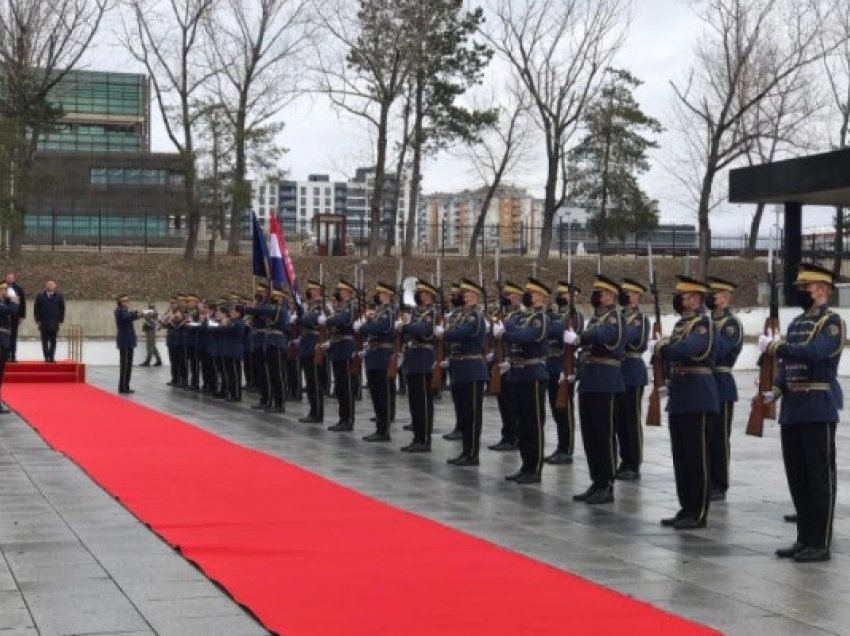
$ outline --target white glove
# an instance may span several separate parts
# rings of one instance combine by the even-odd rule
[[[495,354],[493,352],[489,352],[486,357],[486,362],[489,363],[493,362],[495,358]]]
[[[502,336],[505,332],[505,326],[500,322],[496,322],[493,326],[492,332],[494,337],[498,338]]]
[[[319,347],[325,350],[329,349],[331,345],[332,344],[328,341],[326,341],[324,342],[319,344]]]
[[[358,352],[357,351],[357,356],[362,359],[363,358],[365,358],[367,351],[368,350],[364,349]]]
[[[445,328],[441,325],[436,325],[433,330],[434,336],[438,338],[442,338],[443,337],[445,332]]]
[[[660,341],[660,339],[650,339],[647,343],[647,347],[648,351],[654,353],[657,345]]]
[[[188,326],[192,327],[196,327],[200,326],[200,323],[198,322],[190,322],[189,321]]]
[[[300,345],[300,338],[296,338],[292,340],[292,344],[296,346],[296,347]]]
[[[397,361],[397,365],[399,368],[403,366],[405,358],[404,354],[399,354]]]
[[[440,367],[443,369],[449,368],[450,364],[448,360],[444,360],[440,363]]]
[[[766,391],[761,394],[763,402],[766,406],[776,401],[776,394],[772,391]]]
[[[763,334],[759,336],[758,343],[758,348],[761,353],[764,353],[770,345],[776,339],[771,335]]]
[[[485,326],[485,332],[489,330],[491,326],[492,323],[485,317],[484,319],[483,317],[484,328]]]
[[[17,293],[15,292],[14,288],[10,287],[8,287],[6,291],[6,297],[11,299],[17,297]]]
[[[657,393],[659,397],[660,398],[664,398],[668,396],[669,395],[669,391],[667,387],[666,386],[662,386],[658,388]]]
[[[508,362],[503,362],[498,365],[499,367],[499,373],[503,375],[509,371],[510,369],[510,363]]]
[[[318,316],[317,320],[317,324],[321,326],[324,326],[327,322],[327,316],[323,313]]]
[[[355,332],[359,332],[364,325],[366,321],[364,318],[360,318],[353,322],[353,329]]]
[[[566,380],[568,384],[574,384],[576,380],[576,376],[575,374],[571,374],[566,376],[563,372],[561,372],[559,378],[559,384]]]
[[[208,320],[207,325],[210,327],[218,327],[219,325],[219,323],[213,320]]]
[[[395,329],[396,331],[401,330],[406,323],[402,320],[398,318],[395,322]]]
[[[564,330],[563,338],[563,342],[568,345],[574,345],[579,340],[579,336],[575,331],[571,329]]]

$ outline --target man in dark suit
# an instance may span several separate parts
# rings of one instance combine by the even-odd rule
[[[65,312],[65,303],[63,295],[58,292],[56,283],[52,280],[47,280],[44,289],[36,297],[34,305],[34,317],[41,335],[43,353],[45,362],[55,362],[55,353],[57,336],[60,326],[64,322]]]
[[[126,394],[133,393],[129,386],[132,367],[133,352],[137,344],[137,339],[133,322],[144,317],[151,310],[140,311],[128,309],[129,298],[125,293],[116,298],[116,307],[114,313],[116,328],[116,345],[119,351],[120,368],[119,373],[119,387],[118,392]]]
[[[16,352],[17,348],[17,340],[19,323],[25,319],[26,315],[26,300],[24,290],[16,281],[16,273],[10,270],[6,275],[6,280],[7,288],[13,289],[18,299],[18,313],[16,319],[12,320],[10,326],[10,344],[8,362],[17,362]]]

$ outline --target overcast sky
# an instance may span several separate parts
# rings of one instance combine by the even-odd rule
[[[637,91],[637,96],[645,111],[665,123],[670,117],[671,92],[669,81],[683,77],[691,61],[691,47],[702,26],[684,0],[633,0],[634,10],[627,41],[613,66],[625,67],[645,83]],[[282,160],[282,167],[295,179],[305,179],[310,173],[328,173],[335,179],[345,179],[352,175],[356,167],[370,164],[373,144],[362,124],[339,116],[321,96],[304,98],[283,112],[282,117],[286,124],[280,141],[289,151]],[[664,149],[677,141],[672,133],[664,133],[660,140],[662,148],[655,153],[652,170],[642,180],[649,195],[659,200],[663,222],[695,223],[695,206],[683,204],[684,195],[662,164],[670,164]],[[423,192],[460,190],[479,185],[462,160],[445,153],[424,164]],[[143,71],[120,48],[106,41],[109,37],[105,33],[101,44],[86,58],[85,67],[95,70]],[[748,230],[752,206],[727,206],[712,216],[712,228],[715,234],[742,234]],[[523,173],[509,181],[526,187],[537,196],[541,196],[546,173],[541,165],[530,165]],[[173,151],[154,107],[152,149],[159,151]],[[831,211],[827,209],[809,209],[805,218],[806,228],[831,224]]]

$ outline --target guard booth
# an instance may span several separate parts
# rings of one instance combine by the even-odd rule
[[[346,243],[346,220],[344,215],[338,214],[317,214],[313,220],[313,228],[316,239],[317,254],[321,256],[344,256]]]

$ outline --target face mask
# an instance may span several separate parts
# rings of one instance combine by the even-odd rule
[[[623,307],[629,306],[630,300],[629,296],[627,292],[620,292],[618,295],[618,304]]]
[[[263,295],[259,293],[258,293],[254,295],[254,300],[257,302],[261,302],[263,299]]]
[[[380,305],[381,303],[380,299],[378,294],[374,294],[372,300],[375,305]]]
[[[569,304],[569,300],[562,296],[560,296],[556,299],[556,303],[558,307],[563,307],[568,305]]]
[[[511,304],[509,299],[504,297],[500,297],[499,301],[499,305],[501,309],[505,310],[509,308]]]
[[[459,293],[454,296],[453,296],[451,301],[453,306],[457,308],[458,307],[460,307],[464,305],[463,295]]]
[[[602,292],[599,290],[595,290],[591,293],[590,300],[591,306],[595,308],[599,307],[601,304],[601,300]]]
[[[801,290],[798,290],[798,304],[804,311],[808,311],[814,304],[814,300],[810,292]]]
[[[708,294],[705,298],[705,304],[706,308],[710,311],[714,311],[716,309],[715,294]]]
[[[531,307],[533,303],[532,294],[529,292],[525,292],[522,296],[521,303],[526,307]]]
[[[340,302],[342,301],[342,296],[340,291],[336,291],[333,293],[333,297],[335,301]]]
[[[683,296],[678,293],[673,296],[673,308],[676,313],[681,315],[684,311]]]

